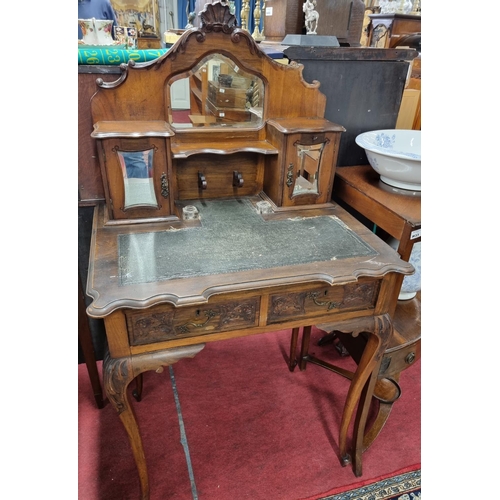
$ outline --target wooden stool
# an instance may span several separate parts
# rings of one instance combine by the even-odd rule
[[[420,306],[421,292],[418,293],[416,298],[406,301],[398,301],[393,321],[394,331],[391,341],[384,354],[380,367],[374,391],[374,398],[378,400],[379,405],[376,419],[363,437],[363,452],[367,450],[379,434],[388,419],[394,403],[401,395],[399,380],[401,372],[413,364],[421,357],[421,331]],[[354,373],[322,360],[313,355],[309,354],[309,347],[311,327],[306,327],[303,331],[300,354],[297,361],[296,356],[299,329],[295,328],[292,332],[289,368],[292,372],[297,364],[302,371],[306,368],[307,363],[313,363],[352,380]],[[367,335],[360,335],[356,337],[337,331],[331,332],[332,328],[327,324],[317,325],[318,329],[328,332],[338,338],[352,358],[358,363],[367,341]],[[400,332],[404,332],[403,336]]]

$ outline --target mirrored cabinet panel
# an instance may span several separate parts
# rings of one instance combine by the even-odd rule
[[[297,169],[295,175],[295,181],[293,189],[292,196],[295,196],[303,194],[319,194],[318,188],[319,168],[321,161],[321,157],[325,143],[320,144],[308,145],[297,144]]]
[[[158,204],[155,193],[153,178],[153,149],[141,151],[124,151],[116,150],[122,171],[125,194],[124,197],[124,210],[134,207],[146,206],[158,208]]]
[[[168,82],[167,86],[169,97],[169,121],[174,128],[213,127],[258,127],[262,125],[263,119],[265,86],[261,78],[244,70],[232,59],[220,53],[215,53],[205,57],[187,73],[177,75]]]

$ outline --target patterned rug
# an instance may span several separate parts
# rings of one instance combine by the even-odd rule
[[[318,498],[317,500],[421,500],[421,469],[418,470],[407,472],[383,479],[374,483],[368,484],[358,488],[337,494],[332,494]]]

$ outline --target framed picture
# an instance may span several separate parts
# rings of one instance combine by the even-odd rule
[[[160,25],[159,0],[111,0],[111,3],[117,17],[119,27],[120,26],[135,27],[139,36],[155,36],[160,37]]]

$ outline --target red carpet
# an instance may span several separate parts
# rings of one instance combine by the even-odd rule
[[[273,333],[209,344],[195,358],[182,360],[172,367],[192,466],[192,485],[181,439],[179,423],[169,369],[160,374],[149,372],[144,374],[143,401],[133,403],[143,438],[151,485],[151,499],[202,500],[297,500],[319,498],[323,495],[349,490],[401,471],[419,469],[420,462],[420,361],[402,373],[400,382],[403,393],[381,434],[363,458],[363,477],[355,478],[351,467],[342,468],[338,456],[338,431],[342,409],[349,381],[317,366],[309,365],[305,371],[289,372],[287,367],[290,331]],[[114,409],[108,403],[101,411],[96,408],[85,365],[79,366],[79,500],[136,500],[140,497],[138,477],[126,434]],[[314,328],[311,351],[348,368],[355,365],[350,358],[341,358],[333,347],[316,347],[316,341],[323,334]]]

